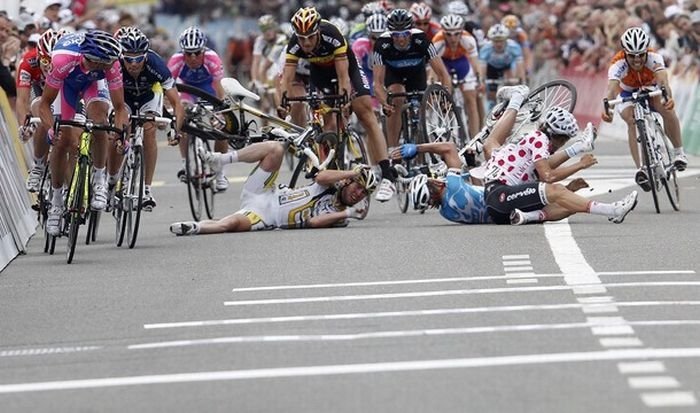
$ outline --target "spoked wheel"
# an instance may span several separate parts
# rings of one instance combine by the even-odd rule
[[[204,160],[201,156],[204,156],[200,152],[200,162],[202,167],[203,175],[205,178],[202,184],[202,192],[205,210],[206,214],[209,219],[213,219],[215,214],[214,205],[214,196],[216,192],[216,174]],[[210,148],[209,142],[206,140],[200,140],[204,151],[209,152]]]
[[[401,213],[406,213],[408,209],[410,195],[408,190],[410,181],[408,177],[399,175],[396,180],[396,193],[395,193],[397,201],[398,206]]]
[[[239,120],[226,102],[198,88],[188,85],[178,83],[176,86],[179,92],[194,97],[194,102],[186,105],[186,119],[183,125],[183,132],[190,134],[196,134],[207,133],[217,137],[227,137],[238,134],[240,127]]]
[[[49,251],[51,241],[50,237],[46,231],[46,223],[48,216],[48,211],[51,205],[51,201],[53,194],[51,186],[51,181],[49,167],[48,164],[42,178],[37,197],[37,207],[38,221],[40,226],[44,231],[45,240],[44,251],[45,253]]]
[[[74,176],[70,186],[70,191],[68,199],[68,207],[66,213],[68,232],[68,238],[66,255],[68,264],[72,263],[77,242],[79,229],[83,216],[84,210],[88,195],[88,170],[89,166],[87,160],[82,158],[78,161],[79,165],[77,173],[77,177]]]
[[[657,136],[664,140],[664,146],[660,152],[662,159],[662,164],[664,168],[664,174],[662,181],[664,187],[670,203],[674,211],[680,211],[680,190],[677,178],[677,172],[673,164],[670,148],[672,147],[671,142],[662,133]],[[657,133],[660,133],[660,125],[657,124]]]
[[[88,245],[92,242],[96,242],[97,232],[98,234],[99,225],[101,217],[101,211],[97,211],[91,210],[88,216],[87,221],[86,245]]]
[[[360,164],[369,165],[370,159],[363,139],[354,129],[349,129],[348,128],[344,147],[340,149],[341,153],[338,154],[339,159],[343,159],[343,169],[348,170],[352,169],[356,165]]]
[[[336,155],[337,157],[338,136],[332,132],[325,132],[316,136],[314,146],[314,151],[318,158],[320,163],[323,163],[327,158],[331,149],[336,149]],[[310,182],[311,177],[307,178],[306,174],[310,172],[312,168],[311,163],[306,155],[302,154],[299,158],[297,165],[290,180],[289,187],[292,188],[300,187],[305,185]],[[331,161],[327,169],[337,169],[337,164],[335,161]]]
[[[460,116],[449,92],[443,86],[436,84],[431,84],[425,91],[422,98],[420,108],[420,122],[425,142],[453,142],[459,148],[467,141],[466,136],[466,132]]]
[[[651,190],[656,212],[660,214],[660,208],[658,196],[658,191],[660,188],[660,178],[656,175],[652,163],[646,127],[644,122],[640,120],[637,123],[637,128],[638,130],[640,143],[642,147],[643,160],[645,169]]]
[[[519,114],[523,113],[529,115],[529,121],[536,121],[545,113],[550,109],[554,107],[560,107],[566,109],[572,113],[575,108],[577,97],[577,92],[575,86],[566,80],[556,80],[545,83],[531,91],[521,107]]]
[[[126,237],[130,249],[135,246],[138,234],[142,209],[144,190],[144,173],[143,148],[139,146],[135,146],[131,151],[128,156],[127,162],[130,163],[130,171],[131,175],[127,186],[122,188],[122,203],[124,216],[123,223],[126,228]]]
[[[117,247],[121,247],[124,241],[127,231],[128,201],[127,202],[128,193],[131,182],[132,171],[131,170],[132,164],[125,158],[120,171],[119,178],[115,186],[114,199],[114,208],[112,213],[116,221],[115,236],[115,242]]]
[[[197,152],[198,145],[197,141],[202,141],[198,137],[190,135],[187,147],[185,171],[186,171],[188,193],[190,209],[194,220],[199,222],[202,217],[202,212],[204,204],[204,197],[203,188],[206,177],[204,173],[201,159]]]

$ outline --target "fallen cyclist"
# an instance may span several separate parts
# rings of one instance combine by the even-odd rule
[[[223,165],[236,162],[257,163],[243,186],[240,209],[234,213],[218,220],[176,222],[170,225],[170,231],[177,235],[187,235],[253,231],[258,230],[305,228],[323,228],[346,225],[349,218],[364,219],[369,205],[368,196],[377,188],[377,179],[369,166],[359,165],[350,171],[324,170],[317,173],[311,185],[295,189],[280,185],[275,182],[284,158],[286,143],[278,141],[266,141],[252,144],[239,150],[226,153],[208,152],[205,156],[206,161],[214,171],[222,170]]]

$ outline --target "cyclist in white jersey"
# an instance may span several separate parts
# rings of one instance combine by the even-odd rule
[[[308,186],[296,189],[280,185],[275,182],[285,154],[285,144],[278,141],[267,141],[253,144],[239,150],[226,153],[208,152],[205,157],[207,161],[214,170],[219,169],[226,164],[235,162],[258,163],[244,184],[241,196],[241,208],[236,212],[219,220],[178,222],[171,224],[170,231],[177,235],[189,235],[277,229],[310,228],[321,228],[346,225],[349,218],[364,219],[369,204],[367,198],[377,185],[377,179],[369,166],[359,166],[350,171],[324,170],[315,175],[314,183]]]

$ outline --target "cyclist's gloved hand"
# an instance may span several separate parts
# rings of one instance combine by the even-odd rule
[[[366,197],[360,201],[356,204],[352,206],[346,208],[345,212],[348,218],[351,218],[361,220],[365,218],[367,214],[369,204]]]
[[[171,132],[167,135],[168,143],[169,146],[174,146],[178,145],[182,137],[182,135],[180,132],[176,132],[171,130]]]
[[[418,153],[417,146],[416,144],[412,144],[408,143],[410,144],[405,144],[401,145],[401,157],[405,159],[410,159],[414,158],[417,154]]]
[[[278,117],[283,118],[285,118],[289,112],[290,109],[289,106],[283,106],[281,105],[276,108],[276,109]]]
[[[28,125],[24,125],[20,126],[18,131],[20,139],[23,141],[26,141],[32,138],[36,129],[36,124],[34,123],[29,123]]]
[[[675,106],[675,101],[672,99],[674,98],[668,98],[663,104],[664,108],[668,110],[673,110]]]
[[[602,111],[601,118],[602,120],[608,123],[612,122],[613,117],[612,113],[608,111],[604,111],[603,113]]]

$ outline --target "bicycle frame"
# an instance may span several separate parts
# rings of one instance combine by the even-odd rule
[[[68,205],[72,205],[74,198],[75,198],[78,184],[77,179],[79,173],[79,169],[82,162],[87,162],[88,165],[91,165],[90,151],[92,138],[92,132],[81,132],[80,138],[78,156],[74,169],[68,196],[66,201]],[[84,185],[83,200],[82,198],[80,213],[82,215],[86,213],[88,209],[89,196],[89,185]],[[89,170],[87,182],[89,182],[91,174]],[[74,211],[66,211],[69,212],[76,212]]]

